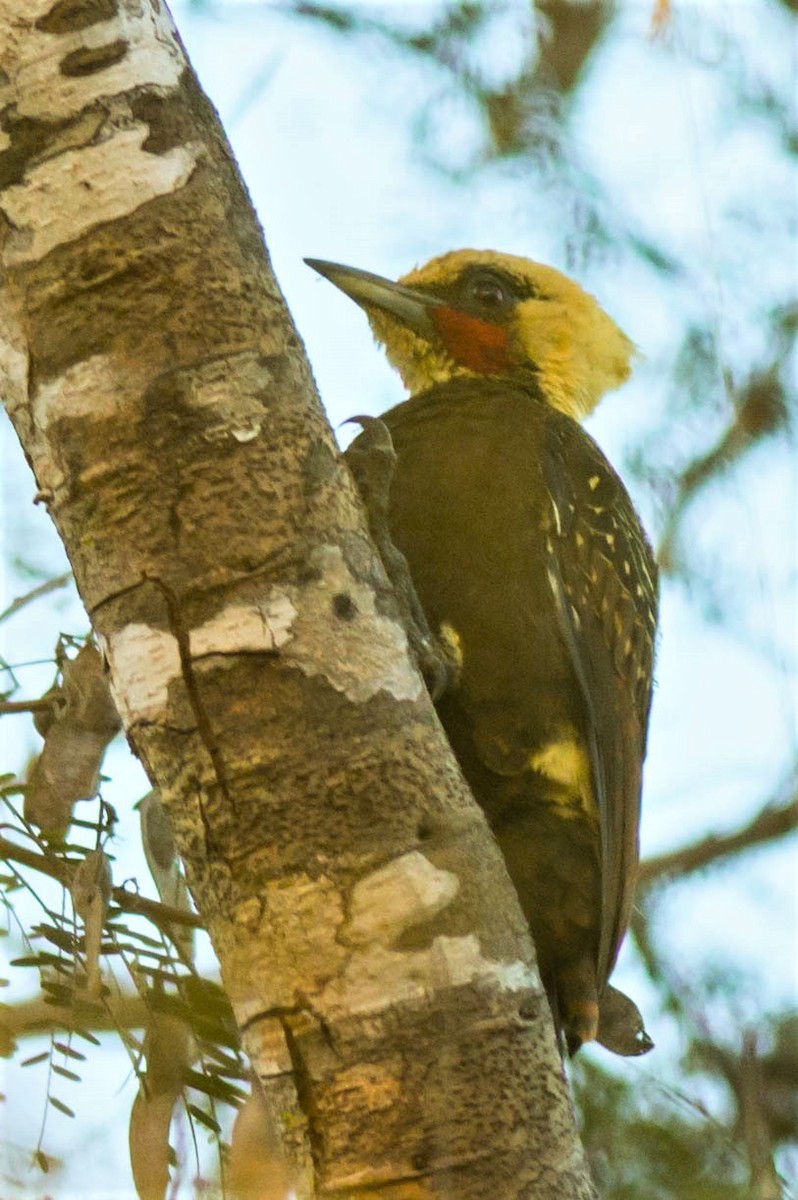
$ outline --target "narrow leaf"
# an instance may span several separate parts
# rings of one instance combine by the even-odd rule
[[[50,1104],[65,1115],[71,1118],[75,1118],[75,1113],[71,1108],[54,1096],[49,1096],[48,1100]]]
[[[217,1121],[197,1106],[189,1103],[187,1106],[187,1110],[199,1123],[207,1128],[213,1133],[218,1134],[221,1132],[221,1128]]]
[[[69,1044],[62,1042],[54,1042],[55,1048],[67,1057],[80,1061],[85,1061],[86,1057],[84,1054],[76,1050]]]
[[[64,1078],[74,1082],[80,1082],[81,1078],[79,1075],[58,1064],[54,1063],[52,1067],[53,1072]]]
[[[73,1031],[75,1035],[80,1037],[84,1040],[95,1046],[100,1046],[101,1044],[100,1039],[90,1031],[80,1028],[74,1028]]]
[[[24,1067],[32,1066],[49,1059],[50,1054],[49,1050],[24,1060],[20,1065]]]

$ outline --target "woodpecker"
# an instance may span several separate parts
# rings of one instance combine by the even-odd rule
[[[657,571],[650,544],[622,481],[581,423],[604,395],[629,377],[635,346],[589,293],[552,267],[492,251],[460,250],[437,257],[394,282],[362,270],[309,258],[306,262],[364,308],[376,338],[401,376],[410,396],[382,416],[397,454],[388,507],[389,536],[405,557],[428,623],[458,658],[457,680],[437,699],[436,708],[459,763],[498,840],[536,944],[538,963],[557,1031],[571,1053],[595,1038],[620,1054],[641,1054],[652,1047],[635,1004],[608,983],[630,916],[637,865],[641,787],[651,696],[658,599]]]

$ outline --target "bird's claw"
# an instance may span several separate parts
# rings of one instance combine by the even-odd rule
[[[445,639],[438,637],[423,637],[419,645],[414,645],[413,633],[411,629],[409,636],[411,645],[432,701],[436,703],[446,693],[456,686],[460,675],[460,664]]]
[[[459,661],[445,638],[433,634],[417,594],[406,558],[392,540],[388,518],[391,484],[396,466],[396,454],[389,429],[378,417],[356,416],[348,421],[360,424],[363,430],[344,453],[366,511],[371,536],[377,548],[397,599],[410,646],[434,703],[455,683],[459,674]]]

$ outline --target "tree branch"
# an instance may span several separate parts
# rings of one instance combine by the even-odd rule
[[[5,715],[27,713],[48,712],[54,707],[54,701],[53,697],[36,699],[25,701],[0,701],[0,716]]]
[[[772,348],[768,361],[751,371],[747,379],[736,390],[728,379],[727,390],[734,407],[727,425],[714,446],[688,464],[676,480],[676,493],[670,506],[658,549],[658,560],[663,571],[677,573],[684,568],[679,559],[679,540],[687,510],[698,495],[743,459],[751,448],[758,445],[765,439],[788,430],[790,425],[789,394],[787,372],[798,328],[798,312],[793,304],[779,308],[771,316],[772,328],[771,332]]]
[[[121,911],[146,916],[160,929],[168,930],[169,925],[177,924],[198,928],[205,928],[200,916],[139,895],[119,885],[112,890],[113,901]],[[70,860],[53,855],[41,854],[20,846],[0,835],[0,860],[18,863],[56,880],[68,890],[70,886],[81,859]]]
[[[45,581],[27,593],[14,599],[8,607],[0,613],[0,622],[4,621],[26,606],[39,598],[67,585],[72,578],[72,572],[67,572],[63,574]]]
[[[0,1004],[0,1025],[6,1050],[17,1039],[56,1029],[84,1028],[94,1033],[113,1030],[145,1028],[151,1017],[152,1009],[143,998],[133,993],[115,996],[110,994],[103,998],[103,1004],[92,1004],[89,1016],[82,1014],[75,1008],[48,1003],[45,999],[37,997],[15,1004]]]
[[[727,834],[713,835],[669,853],[647,859],[641,863],[638,876],[638,889],[640,893],[660,883],[700,870],[721,859],[788,834],[798,828],[798,793],[794,793],[789,799],[769,802],[746,826]]]

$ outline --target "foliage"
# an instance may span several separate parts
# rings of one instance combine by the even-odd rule
[[[27,951],[10,961],[11,969],[36,971],[43,1004],[16,1023],[6,1013],[3,1054],[7,1057],[17,1051],[16,1040],[41,1031],[49,1037],[49,1048],[22,1060],[21,1066],[47,1071],[47,1103],[67,1118],[76,1114],[65,1096],[98,1068],[91,1060],[91,1049],[102,1047],[96,1031],[112,1029],[126,1050],[141,1091],[131,1119],[131,1156],[135,1172],[159,1159],[168,1157],[168,1132],[176,1104],[191,1124],[206,1128],[223,1154],[222,1132],[230,1123],[223,1110],[236,1110],[245,1098],[248,1068],[241,1054],[238,1031],[226,995],[217,983],[202,977],[194,967],[187,933],[197,922],[193,913],[154,902],[144,902],[145,920],[140,896],[123,886],[114,888],[104,909],[99,953],[104,969],[94,985],[88,917],[77,918],[76,881],[95,853],[90,844],[112,850],[117,815],[100,798],[93,804],[97,816],[72,820],[71,841],[46,839],[16,807],[14,800],[25,787],[10,775],[2,779],[2,803],[5,809],[0,849],[7,870],[0,881],[0,896],[10,924],[15,924]],[[51,1169],[46,1147],[47,1116],[45,1112],[33,1156],[42,1170]],[[41,920],[19,924],[20,892],[41,911]],[[60,899],[54,904],[39,886],[48,877],[61,885]],[[147,1125],[147,1109],[157,1107],[162,1115],[160,1126]],[[107,853],[109,878],[114,855]]]
[[[751,1200],[744,1153],[734,1141],[732,1132],[682,1096],[666,1091],[650,1081],[634,1086],[590,1062],[580,1066],[576,1092],[581,1116],[583,1137],[595,1179],[604,1200],[636,1200],[643,1195],[649,1200]]]

